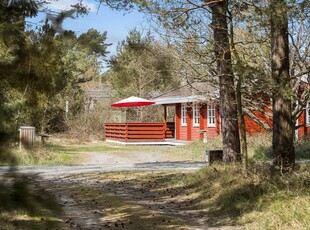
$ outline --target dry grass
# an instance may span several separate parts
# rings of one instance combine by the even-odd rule
[[[238,165],[213,164],[193,173],[173,172],[126,172],[78,175],[75,179],[81,182],[85,182],[92,188],[88,192],[89,197],[97,197],[96,192],[101,191],[103,197],[99,197],[106,206],[105,212],[110,224],[133,221],[138,223],[137,227],[145,226],[150,227],[147,223],[154,223],[153,229],[165,229],[157,226],[164,215],[173,224],[175,229],[181,228],[186,229],[192,226],[199,226],[198,229],[228,227],[233,230],[242,228],[251,229],[310,229],[310,165],[302,165],[289,174],[282,175],[274,172],[269,164],[252,164],[247,176],[243,172],[242,167]],[[86,200],[80,196],[79,200]],[[166,229],[168,223],[164,223]],[[145,219],[139,216],[144,215]]]
[[[20,148],[15,146],[6,146],[0,149],[1,153],[0,158],[0,165],[60,165],[70,165],[79,164],[82,159],[82,155],[78,153],[73,153],[65,149],[58,145],[48,144],[42,148],[41,142],[36,142],[31,149]]]
[[[0,229],[8,229],[6,230],[21,229],[29,230],[38,229],[66,229],[62,223],[61,218],[63,214],[61,207],[58,204],[52,194],[49,193],[39,185],[34,183],[29,177],[23,176],[13,172],[10,172],[0,178]]]
[[[213,165],[202,170],[190,176],[186,182],[187,185],[192,187],[192,192],[200,194],[197,197],[199,205],[208,209],[207,213],[210,217],[213,224],[240,224],[245,226],[249,229],[310,229],[310,165],[303,165],[298,169],[290,174],[282,175],[272,171],[270,165],[266,164],[253,164],[249,170],[248,175],[244,175],[240,166],[236,165]]]

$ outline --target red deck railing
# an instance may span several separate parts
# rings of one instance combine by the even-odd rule
[[[167,122],[166,125],[165,138],[174,138],[175,136],[175,123],[173,122]]]
[[[166,134],[166,123],[159,123],[105,123],[105,136],[106,140],[114,140],[126,142],[157,142],[164,141]],[[171,136],[170,131],[168,136]]]

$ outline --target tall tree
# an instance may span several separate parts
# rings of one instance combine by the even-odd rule
[[[17,82],[18,76],[25,75],[26,69],[21,72],[17,70],[17,66],[22,63],[25,57],[25,51],[26,43],[24,31],[25,17],[32,17],[36,15],[38,10],[37,4],[33,0],[25,1],[14,1],[0,0],[0,86],[0,141],[1,142],[17,132],[14,126],[14,119],[15,121],[14,113],[18,108],[20,101],[15,99],[18,92],[11,86]]]
[[[288,29],[287,5],[285,0],[270,0],[270,6],[271,12],[270,16],[271,28],[271,59],[272,77],[274,81],[273,98],[273,138],[272,143],[274,159],[274,164],[282,169],[286,169],[291,167],[295,164],[294,139],[294,125],[292,118],[292,112],[291,89],[289,69],[289,52]]]
[[[107,75],[108,80],[111,84],[115,91],[115,98],[122,98],[134,95],[145,98],[151,97],[153,92],[162,92],[175,87],[178,82],[172,74],[172,71],[175,67],[173,58],[168,53],[163,50],[168,49],[157,42],[156,42],[154,38],[149,34],[143,37],[141,33],[135,29],[130,31],[126,39],[118,45],[117,54],[111,58],[110,63],[111,68]],[[140,116],[143,121],[144,117]]]
[[[212,12],[212,27],[214,35],[214,45],[217,68],[217,74],[219,78],[221,114],[221,129],[223,140],[223,149],[224,151],[223,156],[224,162],[240,160],[240,146],[237,111],[237,104],[234,85],[234,76],[232,68],[232,64],[228,30],[227,21],[227,7],[228,2],[226,1],[219,1],[210,4]],[[206,1],[207,4],[213,1]]]
[[[210,67],[215,60],[217,68],[210,70],[206,70],[205,73],[211,73],[218,77],[220,91],[221,117],[223,142],[224,156],[225,161],[240,161],[240,145],[238,125],[237,108],[234,85],[234,77],[232,69],[231,57],[229,39],[227,27],[227,0],[222,0],[212,1],[208,0],[192,1],[183,0],[173,1],[143,1],[138,1],[141,7],[147,8],[151,13],[156,14],[159,19],[167,30],[169,30],[171,36],[179,37],[179,34],[173,33],[177,30],[182,29],[190,31],[195,35],[195,30],[208,30],[208,26],[204,27],[196,27],[202,23],[203,25],[210,24],[210,15],[212,15],[212,20],[211,27],[213,31],[213,41],[211,41],[214,48],[213,51],[215,59],[210,61]],[[198,36],[187,40],[190,42],[194,40],[200,41],[205,44],[210,42],[209,37],[202,37]],[[186,50],[180,50],[183,52]]]

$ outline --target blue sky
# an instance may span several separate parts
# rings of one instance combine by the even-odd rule
[[[63,26],[64,29],[72,30],[79,34],[83,33],[92,28],[96,29],[101,32],[107,31],[107,43],[112,43],[114,44],[107,49],[112,53],[109,55],[115,54],[117,43],[125,39],[127,35],[129,30],[135,27],[142,30],[142,28],[146,25],[143,14],[136,11],[134,12],[128,13],[112,10],[108,6],[101,5],[98,11],[98,5],[95,1],[89,0],[84,0],[84,4],[88,4],[87,5],[90,9],[90,13],[84,16],[80,16],[75,19],[65,19]],[[79,1],[75,0],[60,0],[58,1],[51,1],[51,4],[49,4],[48,8],[53,11],[69,10],[71,5],[75,4]],[[45,18],[45,14],[39,14],[37,18],[30,20],[37,23],[41,21],[42,24]]]

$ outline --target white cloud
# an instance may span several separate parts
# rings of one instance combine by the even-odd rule
[[[78,3],[78,1],[76,0],[57,0],[59,1],[53,0],[48,0],[49,4],[48,5],[48,9],[52,10],[53,11],[60,11],[69,10],[72,8],[71,5],[74,5]],[[95,12],[97,9],[97,5],[94,3],[86,1],[83,1],[83,4],[87,6],[90,10],[90,12]]]

